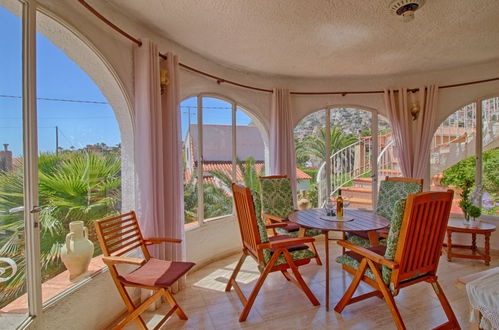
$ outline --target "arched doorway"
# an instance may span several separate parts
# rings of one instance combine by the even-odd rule
[[[451,212],[457,214],[463,214],[460,204],[463,187],[469,186],[471,194],[470,198],[475,205],[480,207],[483,216],[497,216],[499,211],[499,174],[497,170],[497,165],[499,161],[499,97],[485,97],[461,107],[445,119],[439,126],[435,132],[430,157],[431,190],[445,190],[450,188],[456,190],[456,194]]]
[[[335,196],[341,191],[342,195],[355,207],[371,208],[375,206],[378,177],[400,175],[394,158],[391,128],[387,120],[377,114],[375,110],[354,106],[328,106],[303,118],[295,128],[296,153],[298,168],[309,176],[309,180],[298,180],[298,190],[306,194],[312,203],[312,207],[321,207],[329,196]]]

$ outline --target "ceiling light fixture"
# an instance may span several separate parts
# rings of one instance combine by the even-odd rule
[[[390,3],[389,8],[393,14],[402,17],[404,22],[408,22],[413,20],[415,11],[422,7],[426,0],[394,0]]]

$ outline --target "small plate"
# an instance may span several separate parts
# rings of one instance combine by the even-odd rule
[[[350,217],[337,218],[336,216],[321,216],[320,219],[328,221],[339,222],[346,222],[351,221],[354,219]]]

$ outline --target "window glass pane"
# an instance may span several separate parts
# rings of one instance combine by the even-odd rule
[[[462,214],[462,209],[458,206],[461,199],[462,187],[469,186],[473,190],[475,186],[476,160],[475,158],[476,128],[476,105],[474,103],[463,107],[458,110],[445,119],[435,132],[432,144],[430,159],[431,190],[436,191],[445,191],[449,189],[455,190],[454,200],[451,212]]]
[[[197,97],[192,97],[180,103],[182,135],[183,168],[184,196],[184,204],[185,224],[196,223],[198,215],[198,198],[197,175],[197,149],[195,149],[195,142],[197,147],[198,125],[197,127],[198,114]]]
[[[101,260],[101,252],[94,227],[93,221],[121,213],[121,137],[118,123],[113,110],[98,87],[82,69],[60,49],[42,34],[48,24],[64,33],[64,28],[40,12],[37,15],[37,83],[38,103],[38,141],[39,201],[42,208],[40,215],[42,293],[43,303],[104,266]],[[75,38],[73,45],[81,44],[81,51],[90,51],[82,42]]]
[[[6,3],[7,8],[0,7],[0,42],[2,49],[0,53],[0,142],[2,146],[0,150],[0,306],[2,327],[9,328],[15,328],[27,317],[27,309],[26,266],[24,256],[25,246],[23,186],[23,145],[22,96],[22,21],[20,17],[22,11],[21,4],[15,0]]]
[[[317,207],[326,197],[326,193],[325,152],[325,122],[326,110],[320,110],[307,116],[298,123],[294,130],[294,135],[296,152],[297,170],[297,190],[300,195],[299,199],[306,199],[310,201],[310,207]]]
[[[499,168],[498,170],[499,159],[499,96],[482,101],[482,121],[483,125],[482,129],[483,133],[482,138],[483,157],[482,184],[482,199],[481,203],[482,209],[482,213],[490,215],[499,216]]]
[[[207,97],[203,97],[202,116],[203,114],[203,155],[204,219],[208,219],[231,214],[233,205],[231,187],[232,181],[232,104],[222,100]]]
[[[337,195],[341,190],[341,193],[346,205],[353,207],[370,208],[372,205],[372,196],[371,159],[372,145],[371,130],[372,116],[371,112],[357,109],[347,108],[333,108],[330,113],[331,131],[331,175],[332,187],[331,192],[333,196]]]
[[[259,190],[258,176],[265,176],[265,148],[263,139],[259,128],[256,124],[256,121],[240,108],[238,108],[236,112],[236,153],[237,157],[236,172],[236,182],[244,185],[258,192]]]

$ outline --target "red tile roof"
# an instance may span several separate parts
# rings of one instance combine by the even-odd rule
[[[232,163],[223,161],[205,162],[203,166],[204,172],[204,178],[205,182],[210,183],[214,182],[213,176],[208,172],[212,171],[216,171],[221,172],[230,177],[232,172]],[[297,180],[310,180],[312,176],[310,176],[301,170],[297,168],[296,171]],[[236,166],[236,178],[237,182],[244,182],[244,177],[240,170],[239,166]],[[262,171],[264,164],[263,162],[256,162],[255,165],[256,171],[259,176]],[[189,169],[186,169],[185,174],[185,180],[188,181],[192,178]]]

